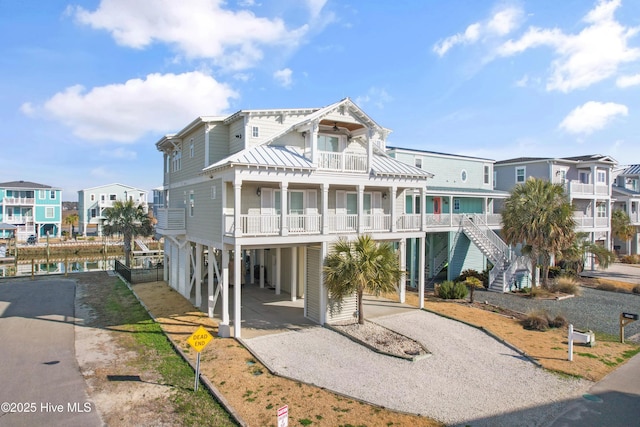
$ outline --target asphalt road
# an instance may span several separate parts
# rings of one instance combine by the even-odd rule
[[[79,370],[75,353],[74,312],[75,282],[71,280],[48,278],[33,281],[22,279],[0,281],[0,426],[33,426],[38,425],[61,426],[103,426],[94,404],[88,398],[85,382]]]

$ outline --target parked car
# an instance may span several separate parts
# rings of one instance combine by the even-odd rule
[[[37,242],[37,236],[35,235],[30,235],[28,238],[26,243],[30,245],[35,245]]]

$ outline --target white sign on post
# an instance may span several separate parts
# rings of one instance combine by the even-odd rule
[[[288,427],[288,405],[286,405],[277,409],[277,426],[280,427]]]

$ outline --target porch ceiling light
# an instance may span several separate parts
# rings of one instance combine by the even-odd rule
[[[337,122],[334,122],[333,131],[337,131],[335,132],[339,131],[339,128],[337,126]]]

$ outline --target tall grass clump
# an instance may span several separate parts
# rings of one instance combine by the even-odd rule
[[[551,291],[556,292],[576,295],[580,295],[581,291],[580,285],[577,280],[572,277],[566,276],[562,276],[555,279],[551,286]]]

